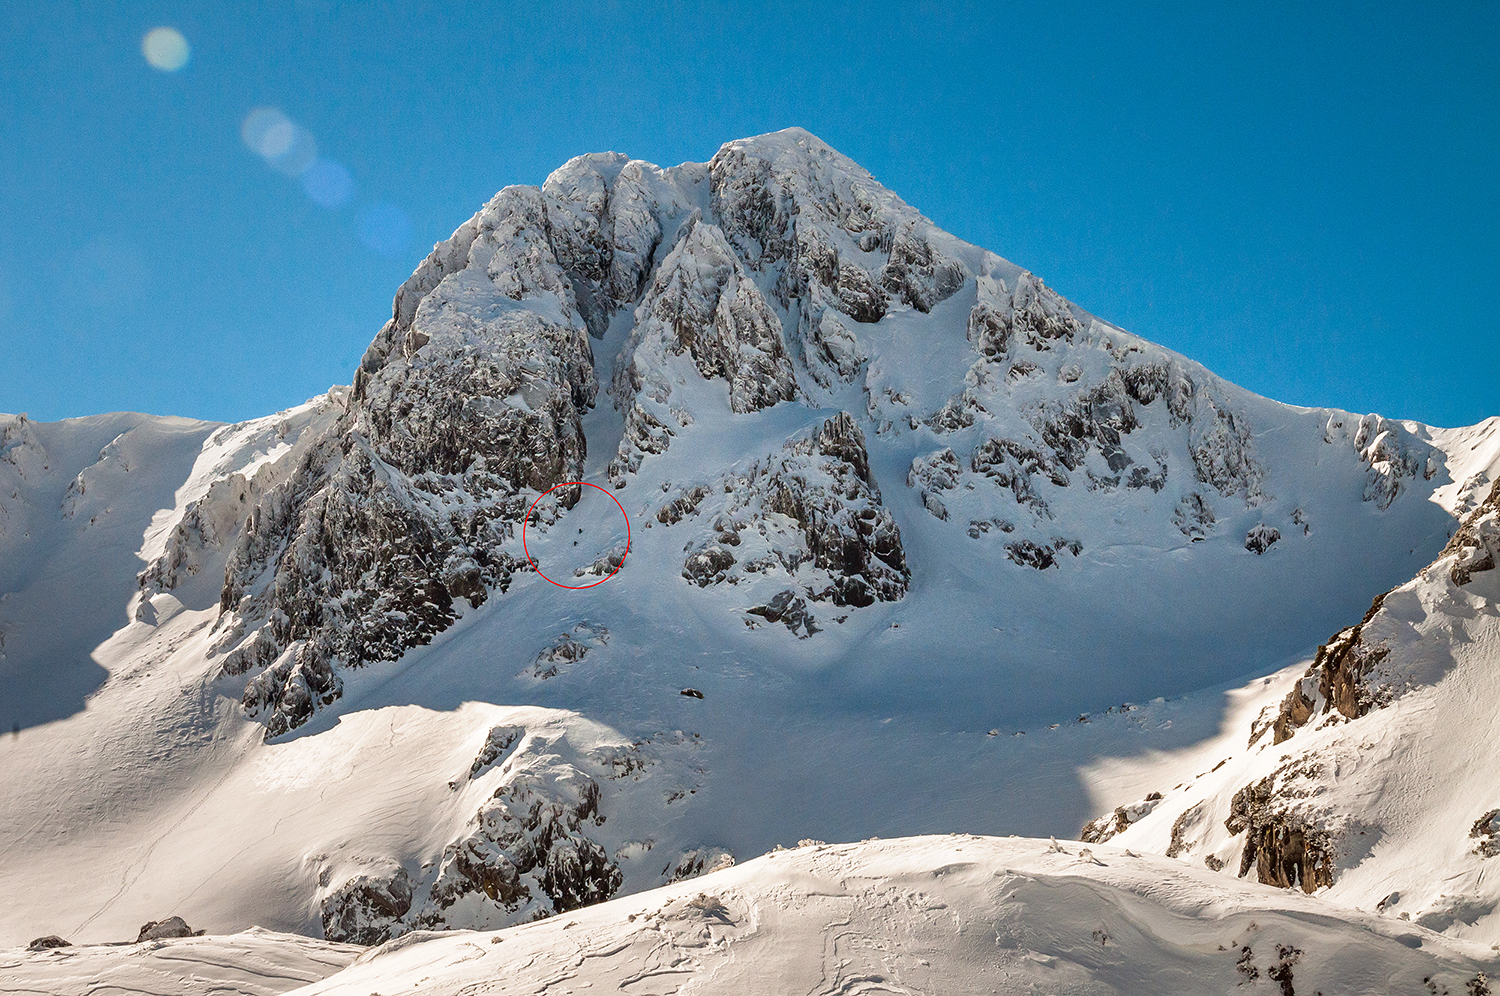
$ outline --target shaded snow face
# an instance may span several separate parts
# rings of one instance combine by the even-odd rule
[[[1085,826],[1084,838],[1150,849],[1268,885],[1317,893],[1462,937],[1494,938],[1500,899],[1488,865],[1496,854],[1494,695],[1500,647],[1500,570],[1500,485],[1491,484],[1488,496],[1471,509],[1437,559],[1406,583],[1376,597],[1361,620],[1329,637],[1309,665],[1263,680],[1262,705],[1197,756],[1196,765],[1212,767],[1176,784],[1163,784],[1143,801],[1124,805]],[[1193,758],[1142,764],[1168,782],[1170,769]]]

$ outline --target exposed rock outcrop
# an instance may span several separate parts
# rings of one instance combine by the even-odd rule
[[[936,304],[952,296],[964,283],[970,274],[961,262],[945,257],[913,226],[906,226],[893,238],[888,261],[880,272],[881,285],[918,312],[929,313]]]
[[[1273,743],[1282,743],[1316,715],[1325,715],[1333,708],[1349,719],[1358,718],[1389,698],[1366,681],[1371,670],[1390,653],[1386,647],[1368,645],[1362,637],[1363,630],[1380,610],[1389,592],[1375,598],[1361,623],[1339,632],[1319,649],[1314,661],[1305,675],[1284,699],[1273,725]]]
[[[1270,500],[1263,487],[1264,473],[1246,417],[1228,402],[1220,386],[1178,361],[1138,358],[1145,348],[1124,334],[1096,323],[1085,329],[1066,304],[1023,272],[1009,284],[993,275],[979,278],[979,299],[970,313],[969,338],[980,358],[968,371],[965,388],[919,422],[939,433],[957,433],[981,425],[986,428],[966,457],[956,445],[915,459],[908,472],[908,486],[920,489],[921,503],[940,520],[953,513],[945,491],[973,490],[974,476],[985,478],[1008,494],[1022,515],[977,505],[973,522],[1002,519],[1022,531],[1011,560],[1034,567],[1049,562],[1037,549],[1057,550],[1058,524],[1069,533],[1056,508],[1065,488],[1108,493],[1116,490],[1162,492],[1176,479],[1189,487],[1170,516],[1180,532],[1193,541],[1208,537],[1218,517],[1214,503],[1255,507]],[[1038,379],[1045,369],[1056,369],[1058,385],[1071,385],[1065,394]],[[1004,414],[1008,406],[1025,417],[1024,430]],[[993,371],[1007,371],[1002,382]]]
[[[940,520],[948,521],[949,513],[940,496],[941,492],[952,490],[957,487],[962,470],[959,460],[950,447],[932,453],[914,458],[908,471],[907,487],[918,488],[923,507]]]
[[[990,276],[978,277],[978,298],[969,315],[968,334],[971,344],[986,359],[999,360],[1010,354],[1013,345],[1023,345],[1035,350],[1045,350],[1058,340],[1069,340],[1083,331],[1083,325],[1073,314],[1069,304],[1031,273],[1022,270],[1008,289],[1002,281]]]
[[[1202,494],[1195,491],[1187,494],[1179,501],[1172,515],[1172,522],[1185,537],[1195,542],[1206,538],[1216,521],[1216,517],[1211,507]]]
[[[1265,553],[1272,545],[1282,538],[1279,530],[1264,523],[1260,523],[1250,528],[1247,532],[1244,544],[1245,549],[1258,555]]]
[[[483,926],[500,927],[544,917],[611,898],[623,882],[619,856],[612,857],[599,837],[606,820],[606,785],[638,783],[656,786],[668,806],[695,793],[704,773],[692,757],[701,741],[696,735],[677,732],[626,743],[596,745],[579,752],[564,728],[500,724],[489,730],[464,779],[448,783],[451,791],[488,778],[489,793],[461,833],[444,848],[436,867],[413,873],[393,858],[364,858],[357,869],[336,879],[330,866],[322,872],[321,914],[325,938],[372,945],[411,931]]]
[[[1443,550],[1439,558],[1454,558],[1448,574],[1456,586],[1468,585],[1475,574],[1494,570],[1500,553],[1500,480],[1492,486],[1486,498],[1468,515]]]
[[[1419,439],[1401,423],[1376,415],[1354,416],[1338,413],[1330,417],[1325,427],[1325,442],[1350,444],[1369,468],[1363,495],[1364,501],[1373,502],[1382,510],[1387,510],[1418,475],[1430,480],[1439,470],[1439,456],[1431,445]]]
[[[672,884],[735,866],[735,859],[731,853],[720,848],[707,847],[691,849],[682,854],[676,862],[666,866],[662,873],[662,884]]]
[[[27,946],[27,951],[36,952],[72,946],[70,942],[58,935],[53,934],[40,937],[32,940]]]
[[[1230,815],[1224,824],[1231,834],[1245,833],[1239,874],[1242,878],[1253,866],[1261,883],[1283,888],[1299,887],[1307,894],[1332,884],[1334,865],[1333,845],[1328,834],[1311,822],[1306,813],[1287,805],[1282,797],[1286,790],[1277,781],[1296,776],[1300,772],[1291,771],[1273,775],[1244,787],[1233,797]]]
[[[1113,812],[1096,818],[1085,825],[1080,833],[1079,839],[1086,843],[1103,843],[1129,828],[1130,826],[1155,810],[1163,798],[1161,792],[1152,792],[1143,799],[1125,806],[1117,807]]]
[[[756,576],[796,578],[806,599],[860,607],[903,597],[910,577],[898,529],[871,475],[863,434],[848,413],[840,413],[809,434],[794,437],[777,452],[754,462],[749,469],[716,482],[711,488],[714,533],[690,545],[682,575],[697,586],[736,584]],[[810,635],[809,619],[796,617],[804,635]],[[784,608],[792,607],[793,593]]]
[[[182,938],[203,935],[205,931],[201,930],[194,931],[180,916],[172,916],[160,921],[149,921],[140,928],[136,939],[136,943],[154,940]]]
[[[448,923],[447,911],[466,897],[491,903],[512,920],[518,915],[548,915],[611,898],[624,876],[603,847],[586,834],[587,824],[602,824],[598,783],[575,766],[535,751],[522,760],[526,772],[514,771],[475,815],[466,834],[446,847],[428,899],[415,918],[416,926],[431,930]]]
[[[328,940],[365,945],[380,944],[394,936],[399,922],[411,908],[413,895],[411,882],[405,868],[398,868],[388,875],[359,874],[345,882],[326,896],[321,905],[321,918],[324,936]]]
[[[747,614],[758,616],[772,623],[781,622],[788,630],[802,638],[807,638],[820,631],[803,597],[793,590],[787,590],[777,593],[764,605],[755,606],[745,610]]]
[[[609,630],[601,625],[585,622],[576,625],[571,632],[560,634],[552,644],[542,650],[522,674],[539,679],[554,678],[572,665],[584,659],[591,650],[605,646],[609,640]]]
[[[1476,820],[1469,833],[1470,838],[1476,840],[1475,853],[1486,858],[1500,855],[1500,809],[1492,809]]]
[[[795,377],[782,343],[780,320],[763,296],[719,228],[695,212],[681,225],[673,248],[659,267],[637,312],[635,327],[612,391],[626,413],[626,430],[609,475],[619,486],[647,454],[665,452],[675,419],[670,415],[671,382],[668,373],[667,357],[686,356],[703,378],[727,381],[731,410],[739,414],[754,411],[796,397]]]

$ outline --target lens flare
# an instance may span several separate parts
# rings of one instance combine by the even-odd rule
[[[283,119],[269,126],[261,138],[259,149],[261,155],[269,160],[278,158],[286,154],[291,148],[294,143],[296,135],[296,128],[289,120]]]
[[[258,107],[251,111],[242,122],[241,136],[246,146],[266,160],[272,167],[290,176],[300,177],[313,166],[317,158],[316,142],[310,133],[274,107]]]
[[[182,34],[174,28],[165,26],[152,29],[144,37],[141,44],[142,53],[149,64],[160,71],[175,72],[187,64],[191,50],[189,44]]]
[[[302,175],[302,183],[307,196],[316,203],[327,208],[337,208],[349,202],[353,195],[354,189],[353,179],[347,169],[337,162],[326,159],[319,159]]]
[[[281,111],[271,107],[257,107],[246,116],[241,127],[241,136],[246,146],[259,155],[267,156],[268,137],[272,131],[283,125],[290,126],[290,121]]]
[[[379,254],[391,258],[398,258],[405,249],[413,236],[412,224],[404,211],[395,205],[387,202],[378,202],[367,206],[361,210],[356,221],[358,235],[365,245]]]

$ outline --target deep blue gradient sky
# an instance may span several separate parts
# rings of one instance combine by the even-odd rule
[[[0,42],[0,409],[50,419],[126,408],[231,421],[268,413],[350,380],[363,349],[389,314],[392,293],[424,255],[504,184],[537,182],[575,153],[615,150],[664,165],[708,158],[729,139],[801,124],[847,154],[944,228],[1026,267],[1092,312],[1190,356],[1252,390],[1294,404],[1335,406],[1455,426],[1500,413],[1500,354],[1493,311],[1500,246],[1500,5],[1256,5],[1246,14],[1212,13],[1204,5],[1004,4],[686,4],[62,3],[10,4]],[[348,202],[325,208],[241,141],[247,113],[274,106],[305,129],[354,182]],[[193,48],[177,72],[154,70],[142,56],[141,37],[160,24],[177,28]]]

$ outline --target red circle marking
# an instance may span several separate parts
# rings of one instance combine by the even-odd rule
[[[539,495],[530,505],[523,521],[522,537],[523,541],[523,550],[529,563],[543,579],[558,587],[570,590],[582,590],[602,584],[610,579],[620,570],[630,549],[630,525],[628,516],[617,498],[609,491],[597,485],[581,482],[564,482]],[[558,583],[545,575],[530,554],[526,541],[526,528],[529,523],[532,512],[541,499],[555,491],[575,484],[594,488],[610,498],[620,510],[626,522],[627,534],[625,552],[618,566],[608,575],[598,581],[586,585],[572,586]]]

